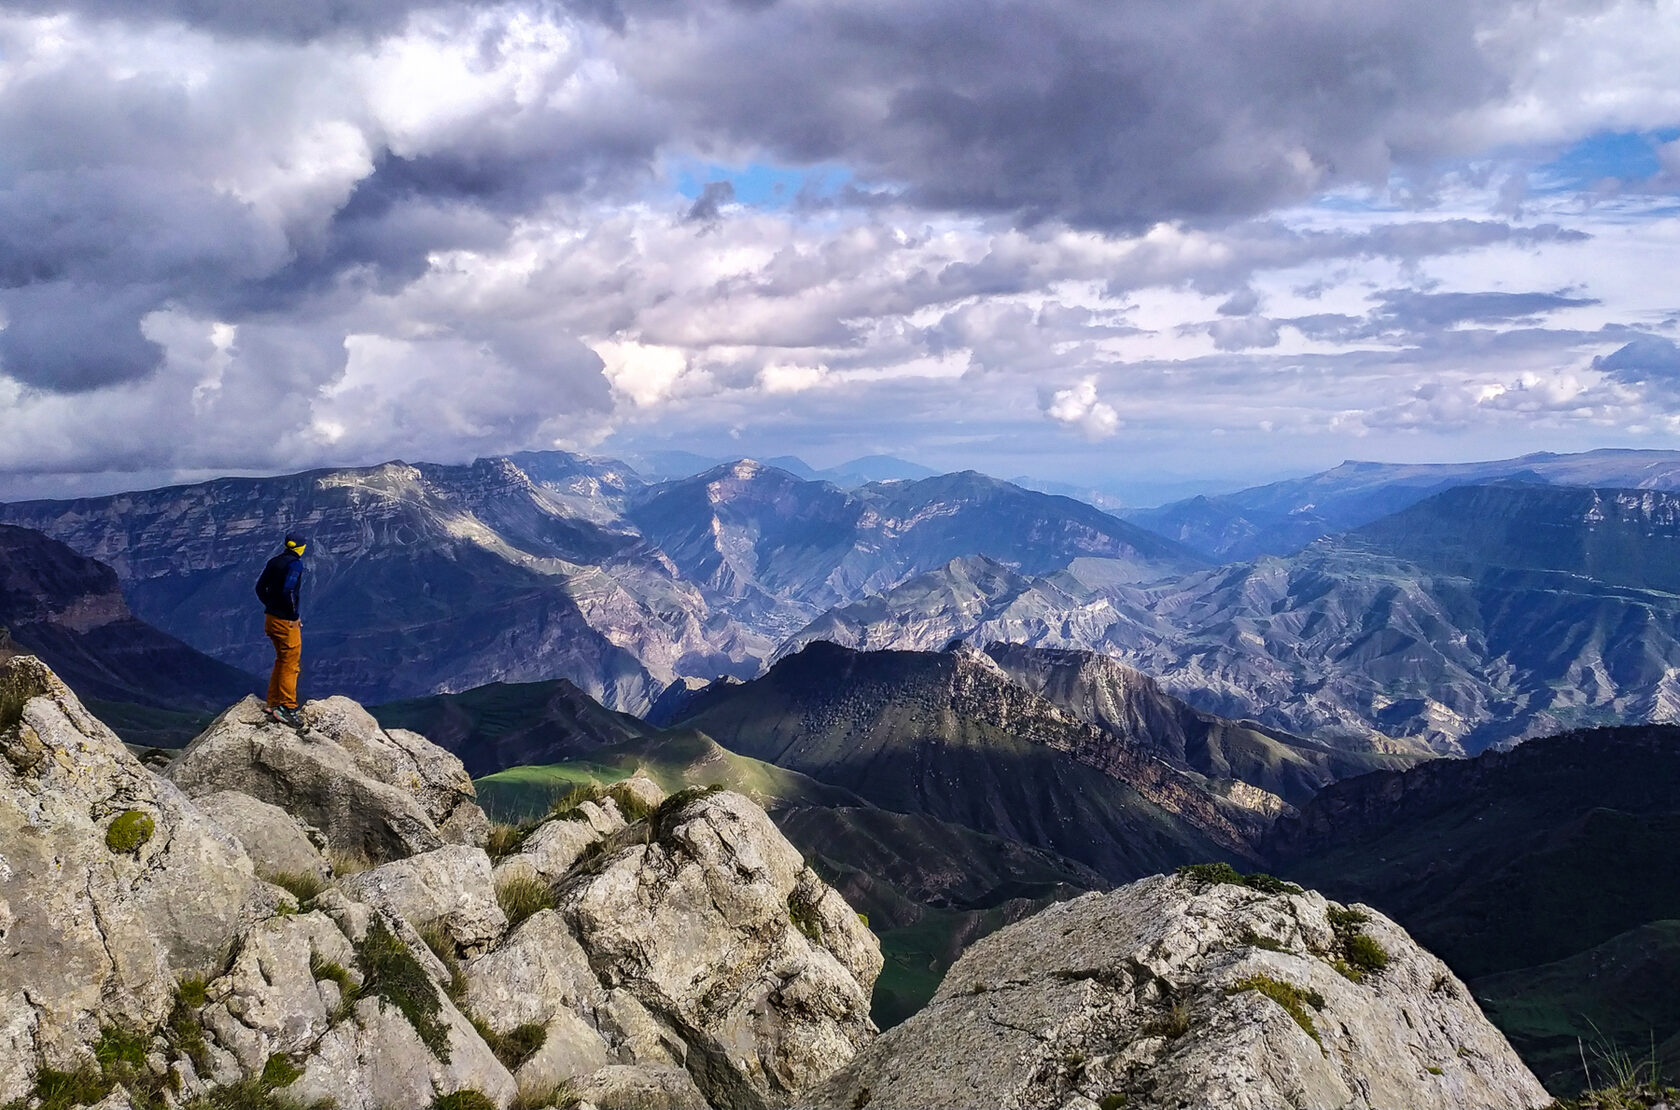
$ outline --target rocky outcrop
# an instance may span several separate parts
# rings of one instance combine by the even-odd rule
[[[415,734],[399,729],[385,730],[357,703],[341,696],[307,703],[301,711],[308,728],[302,733],[268,719],[258,699],[249,696],[221,715],[168,768],[165,775],[193,797],[231,789],[271,803],[321,830],[332,849],[379,863],[433,850],[447,843],[483,844],[489,828],[460,760]]]
[[[603,983],[623,987],[682,1036],[688,1047],[687,1066],[708,1099],[722,1107],[773,1106],[844,1062],[875,1030],[868,1017],[870,989],[883,964],[877,942],[839,895],[820,881],[755,804],[737,794],[721,793],[667,800],[648,820],[641,843],[629,828],[562,883],[558,907]]]
[[[986,1106],[1077,1110],[1119,1105],[1135,1110],[1193,1107],[1258,1110],[1287,1106],[1313,1110],[1518,1110],[1549,1105],[1551,1100],[1450,971],[1390,920],[1364,907],[1341,907],[1311,892],[1160,876],[1055,906],[978,942],[951,969],[929,1007],[877,1040],[800,1103],[811,1107],[866,1106],[876,1109]]]
[[[110,1025],[155,1026],[171,1011],[176,976],[207,973],[232,943],[248,896],[256,884],[250,862],[236,840],[213,825],[173,785],[151,774],[45,665],[32,656],[19,656],[0,663],[0,1106],[27,1093],[40,1066],[69,1071],[93,1058],[89,1046]]]
[[[305,706],[306,735],[255,720],[250,702],[229,709],[169,770],[203,802],[143,767],[36,658],[0,661],[0,1106],[68,1083],[102,1107],[246,1104],[278,1093],[302,1106],[329,1099],[342,1110],[421,1109],[454,1092],[476,1092],[496,1107],[578,1105],[669,1110],[780,1105],[848,1060],[876,1032],[868,1017],[870,989],[882,963],[877,943],[839,896],[819,880],[758,807],[741,796],[704,790],[667,799],[649,779],[628,779],[520,834],[523,848],[494,868],[483,847],[444,841],[484,825],[458,761],[415,734],[380,730],[356,703],[339,698]],[[319,844],[386,855],[384,864],[335,878]]]

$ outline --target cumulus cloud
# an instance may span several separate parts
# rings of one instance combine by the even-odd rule
[[[1040,400],[1044,413],[1052,420],[1079,430],[1085,436],[1094,440],[1112,437],[1121,426],[1118,412],[1110,405],[1098,398],[1096,378],[1087,378],[1073,386],[1051,392]]]
[[[1680,383],[1680,345],[1664,337],[1647,335],[1634,339],[1608,355],[1595,358],[1592,364],[1594,368],[1619,381],[1637,383],[1652,380]]]
[[[1493,382],[1571,371],[1624,408],[1658,405],[1655,364],[1615,322],[1673,317],[1653,287],[1602,289],[1629,202],[1613,218],[1556,203],[1527,175],[1544,146],[1456,176],[1436,167],[1499,143],[1565,144],[1608,124],[1656,129],[1680,123],[1670,90],[1675,0],[1550,0],[1537,6],[1209,0],[1108,10],[1072,0],[886,3],[881,0],[333,0],[18,0],[0,10],[0,462],[15,474],[296,467],[380,456],[452,457],[670,428],[856,438],[860,423],[988,452],[1041,441],[1044,416],[1099,440],[1122,430],[1111,396],[1127,396],[1125,431],[1266,423],[1282,431],[1325,425],[1320,397],[1334,393],[1344,427],[1414,402],[1451,360],[1490,361]],[[814,183],[762,204],[748,181],[763,166],[840,168],[841,188]],[[1580,271],[1513,292],[1487,274],[1491,260]],[[671,167],[699,165],[704,189],[680,200]],[[1600,269],[1557,263],[1577,250]]]

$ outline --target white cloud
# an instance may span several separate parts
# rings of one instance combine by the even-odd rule
[[[1087,378],[1073,386],[1050,393],[1043,410],[1050,419],[1077,429],[1089,439],[1103,439],[1113,436],[1120,428],[1119,415],[1113,407],[1098,398],[1096,378]]]

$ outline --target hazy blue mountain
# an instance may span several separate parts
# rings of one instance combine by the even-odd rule
[[[1673,866],[1673,845],[1680,830],[1680,727],[1646,726],[1569,733],[1468,760],[1435,760],[1401,773],[1376,773],[1332,785],[1276,826],[1266,848],[1278,871],[1340,900],[1363,900],[1395,918],[1471,983],[1514,1044],[1545,1079],[1580,1086],[1578,1037],[1591,1046],[1602,1030],[1642,1059],[1650,1043],[1663,1047],[1670,1066],[1680,1061],[1680,1011],[1672,985],[1680,974],[1680,945],[1675,945],[1672,922],[1680,919],[1680,871]]]
[[[265,681],[207,656],[135,617],[122,596],[115,571],[34,530],[0,525],[0,629],[5,630],[0,652],[36,654],[79,692],[123,738],[136,743],[177,744],[197,733],[212,712],[262,687]]]
[[[1457,464],[1393,464],[1351,461],[1321,473],[1216,496],[1198,496],[1152,509],[1124,511],[1125,517],[1219,560],[1250,559],[1263,554],[1288,554],[1321,536],[1360,527],[1451,488],[1499,481],[1586,487],[1680,490],[1680,451],[1606,450],[1566,455],[1540,453],[1507,460]]]
[[[889,455],[871,455],[862,457],[816,472],[813,476],[847,488],[877,482],[889,481],[918,480],[939,476],[938,470]]]
[[[956,639],[1099,651],[1135,666],[1199,709],[1268,726],[1341,749],[1404,754],[1419,743],[1450,755],[1577,726],[1680,717],[1680,597],[1672,591],[1680,550],[1673,527],[1677,496],[1663,491],[1592,491],[1517,484],[1448,491],[1385,521],[1317,541],[1290,557],[1267,557],[1143,586],[1106,578],[1103,563],[1078,559],[1056,573],[1031,577],[985,560],[960,560],[861,602],[835,608],[804,627],[777,651],[784,655],[817,638],[868,649],[929,649]]]

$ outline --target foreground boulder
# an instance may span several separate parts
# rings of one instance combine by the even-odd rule
[[[42,1067],[68,1072],[94,1059],[91,1046],[108,1027],[154,1027],[171,1012],[177,977],[212,971],[233,942],[255,880],[251,863],[236,840],[212,824],[176,787],[149,772],[46,666],[32,656],[0,661],[0,1106],[26,1095]]]
[[[800,1102],[811,1107],[929,1108],[982,1106],[1090,1110],[1095,1107],[1339,1110],[1519,1110],[1550,1105],[1550,1098],[1445,965],[1418,947],[1400,927],[1374,911],[1337,906],[1314,893],[1264,883],[1270,892],[1235,883],[1160,876],[1058,905],[979,941],[950,969],[930,1006],[880,1038]]]
[[[307,703],[300,712],[309,727],[303,733],[270,720],[258,699],[250,696],[223,713],[167,770],[165,775],[193,797],[230,789],[272,804],[320,830],[333,850],[380,864],[455,843],[483,845],[490,824],[476,804],[476,792],[459,759],[415,734],[400,729],[384,730],[359,704],[340,696]]]

